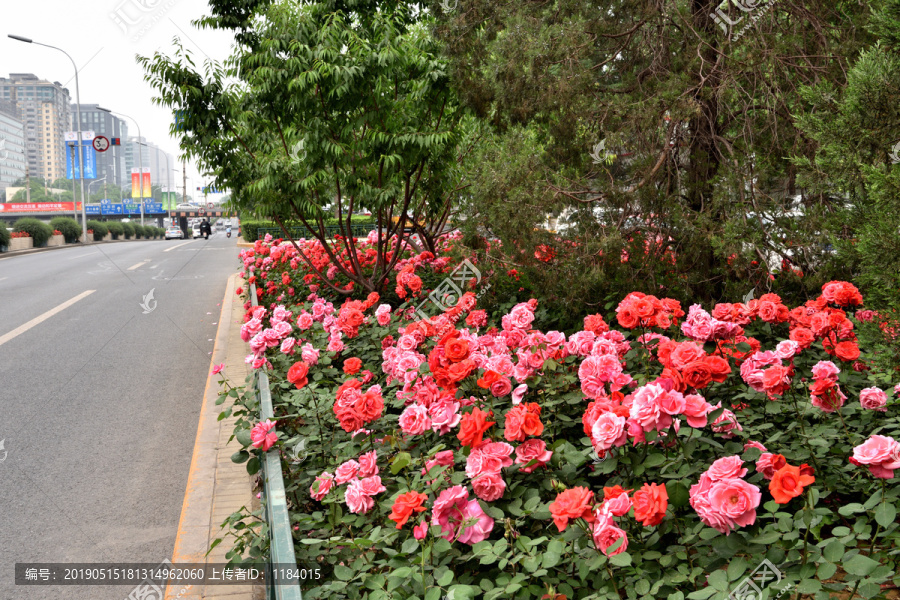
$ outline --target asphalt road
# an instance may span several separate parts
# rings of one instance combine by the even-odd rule
[[[5,441],[0,454],[0,599],[125,600],[132,588],[124,586],[14,586],[15,562],[114,563],[159,563],[172,555],[226,279],[238,269],[236,238],[219,233],[208,240],[140,241],[69,248],[6,258],[0,255],[0,439]]]

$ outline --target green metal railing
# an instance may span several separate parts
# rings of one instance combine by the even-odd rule
[[[264,453],[261,462],[261,473],[264,484],[265,517],[268,525],[270,546],[269,559],[267,564],[266,583],[268,600],[302,600],[302,593],[299,583],[277,584],[273,572],[273,565],[297,565],[290,521],[286,503],[286,497],[279,451],[274,448]],[[274,414],[267,373],[257,369],[254,386],[260,405],[260,420],[274,419]],[[258,306],[255,283],[250,285],[251,305]]]
[[[351,235],[358,237],[364,237],[377,228],[377,224],[373,223],[372,224],[352,225],[350,228]],[[261,227],[257,229],[257,240],[262,240],[267,234],[271,234],[273,238],[284,238],[284,231],[279,228],[263,228]],[[295,239],[313,237],[307,229],[300,227],[293,227],[288,229],[291,235]],[[336,235],[345,235],[346,229],[339,226],[328,226],[323,229],[330,238]]]

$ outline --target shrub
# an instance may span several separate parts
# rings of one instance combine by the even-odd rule
[[[98,221],[94,220],[90,220],[86,223],[88,230],[93,230],[93,237],[94,241],[102,241],[103,239],[109,231],[105,223]]]
[[[135,238],[136,234],[136,230],[135,225],[129,222],[130,223],[122,223],[122,227],[124,232],[125,239]],[[137,226],[140,227],[140,225]]]
[[[8,247],[10,243],[11,238],[10,233],[5,224],[6,223],[0,223],[0,247]]]
[[[122,223],[115,221],[109,221],[107,224],[107,228],[112,235],[112,239],[116,240],[124,234],[124,227]]]
[[[260,308],[250,308],[241,331],[257,349],[254,366],[269,372],[276,430],[258,422],[256,396],[239,394],[235,434],[251,474],[259,468],[258,448],[281,451],[298,564],[317,560],[335,573],[309,592],[315,598],[361,598],[371,589],[390,589],[382,598],[411,599],[439,586],[450,597],[536,599],[561,594],[572,600],[650,597],[724,598],[766,559],[777,566],[782,577],[760,582],[771,598],[786,587],[811,594],[823,588],[875,597],[896,579],[900,487],[891,472],[900,468],[897,371],[880,371],[853,334],[861,321],[872,321],[854,285],[830,282],[819,297],[791,309],[772,293],[747,303],[717,304],[708,314],[697,304],[685,312],[678,302],[632,293],[605,314],[588,315],[572,336],[534,328],[538,300],[518,303],[493,324],[477,308],[473,292],[428,321],[381,304],[377,294],[341,305],[290,291],[294,247],[259,245],[240,254],[245,266],[255,266]],[[240,532],[239,551],[251,548],[253,533]],[[306,447],[302,462],[291,459],[299,441]]]
[[[134,235],[135,239],[147,238],[147,227],[143,226],[138,223],[131,223],[134,230]]]
[[[33,239],[34,247],[40,247],[45,245],[52,234],[53,229],[47,224],[35,218],[24,217],[17,220],[14,226],[14,231],[27,232]]]
[[[74,218],[59,216],[51,219],[50,226],[60,231],[65,239],[66,243],[76,243],[81,235],[82,233],[82,227]]]

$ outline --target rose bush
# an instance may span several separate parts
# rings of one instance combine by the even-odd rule
[[[299,294],[295,248],[261,242],[241,256],[261,306],[248,306],[241,334],[252,350],[246,361],[270,374],[275,423],[260,423],[253,395],[236,394],[237,438],[246,448],[234,458],[258,470],[257,447],[281,447],[298,563],[327,565],[330,578],[305,592],[311,598],[599,598],[712,598],[737,590],[764,558],[777,567],[781,576],[761,584],[772,598],[780,591],[826,599],[832,591],[877,598],[899,582],[897,563],[900,443],[895,372],[876,368],[855,336],[864,299],[850,282],[830,282],[815,299],[791,308],[772,293],[750,302],[684,307],[675,301],[632,292],[610,314],[585,316],[583,328],[569,334],[533,329],[538,300],[517,303],[491,327],[471,291],[433,318],[423,321],[407,302],[393,308],[375,294],[336,306],[312,289]],[[446,273],[451,265],[411,252],[396,274],[397,295],[417,303],[424,293],[416,272]],[[305,460],[292,459],[292,448],[302,442],[309,451]]]

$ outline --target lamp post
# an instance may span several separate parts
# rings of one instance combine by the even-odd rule
[[[69,54],[60,48],[38,42],[34,42],[32,39],[16,35],[8,34],[9,38],[26,43],[39,45],[58,50],[67,56],[72,63],[75,70],[76,92],[76,109],[78,145],[78,152],[80,168],[79,172],[82,201],[82,222],[83,236],[84,244],[88,242],[87,235],[85,197],[84,174],[84,158],[83,153],[80,104],[80,91],[77,65]],[[73,180],[75,174],[73,170]]]
[[[141,225],[144,226],[144,202],[143,179],[143,168],[142,149],[140,139],[142,138],[139,123],[132,117],[126,114],[104,108],[98,106],[97,108],[102,111],[131,119],[136,125],[138,133],[139,164],[140,162],[139,173],[140,207],[141,213]]]

